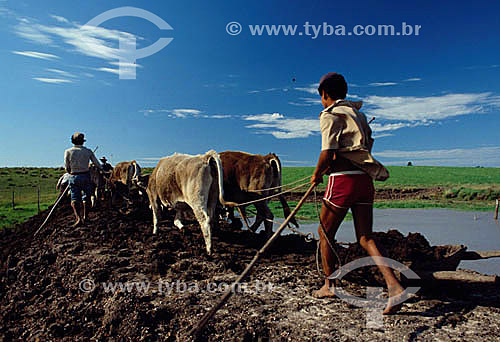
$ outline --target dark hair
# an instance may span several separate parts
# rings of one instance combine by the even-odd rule
[[[77,145],[83,145],[84,141],[84,138],[82,137],[80,137],[76,139],[73,137],[71,137],[71,140],[72,144]]]
[[[318,91],[321,97],[324,90],[328,96],[333,100],[342,99],[346,97],[348,89],[347,83],[342,75],[334,72],[329,72],[322,77],[319,84]]]

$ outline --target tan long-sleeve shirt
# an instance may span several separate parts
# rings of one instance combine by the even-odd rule
[[[90,161],[99,168],[102,169],[101,165],[91,150],[81,145],[76,145],[71,148],[65,150],[64,156],[65,168],[68,173],[80,173],[89,171],[89,161]]]
[[[372,132],[369,126],[365,115],[358,110],[362,107],[362,102],[353,102],[345,100],[337,100],[334,104],[324,109],[320,114],[320,126],[322,138],[322,150],[326,150],[330,149],[334,150],[343,157],[349,160],[355,165],[370,175],[373,179],[380,180],[384,180],[388,178],[389,174],[387,169],[371,155],[371,150],[373,145]]]

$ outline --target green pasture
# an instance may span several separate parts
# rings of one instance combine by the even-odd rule
[[[389,166],[390,178],[384,182],[375,182],[376,188],[399,188],[403,187],[424,188],[436,187],[439,186],[449,188],[465,187],[482,189],[491,188],[500,189],[500,168],[446,167],[412,166],[411,167],[401,166]],[[314,171],[314,167],[283,167],[283,184],[287,184],[294,181],[311,175]],[[326,183],[322,183],[323,190]],[[325,182],[327,177],[325,176]]]

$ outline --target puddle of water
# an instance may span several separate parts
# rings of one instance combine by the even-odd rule
[[[470,251],[493,250],[500,250],[500,224],[494,220],[492,212],[480,212],[458,211],[442,209],[374,209],[374,231],[380,231],[384,232],[395,228],[405,235],[411,232],[417,232],[425,236],[431,245],[466,245]],[[493,274],[500,275],[500,257],[482,260],[472,261],[462,261],[458,267],[474,270],[486,274]],[[356,242],[354,231],[353,221],[349,222],[343,222],[337,234],[336,239],[343,242]],[[318,238],[317,230],[318,224],[302,224],[299,230],[306,233],[311,232]]]

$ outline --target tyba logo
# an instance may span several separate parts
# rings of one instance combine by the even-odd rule
[[[174,38],[160,38],[153,44],[147,47],[141,49],[137,49],[136,40],[136,36],[128,34],[128,35],[120,36],[118,49],[109,48],[108,54],[118,59],[119,75],[120,79],[136,79],[136,60],[150,56],[158,52],[167,46]],[[101,24],[111,19],[122,17],[138,17],[149,21],[157,26],[160,30],[174,30],[169,24],[156,15],[143,9],[132,7],[120,7],[105,12],[92,19],[80,28],[87,31],[98,30]]]

